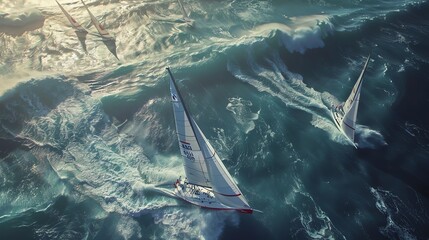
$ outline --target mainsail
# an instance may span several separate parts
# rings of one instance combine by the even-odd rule
[[[83,28],[69,13],[64,9],[60,3],[56,0],[56,2],[62,11],[69,21],[73,28],[74,28],[78,31],[82,32],[83,33],[87,33],[86,29]]]
[[[251,209],[249,205],[229,173],[226,169],[219,157],[202,132],[197,124],[190,115],[182,101],[182,98],[178,90],[173,76],[169,68],[167,68],[170,75],[170,85],[171,97],[173,104],[174,113],[179,144],[184,161],[186,175],[188,179],[189,183],[211,188],[218,201],[231,208],[238,209]]]
[[[342,107],[344,114],[340,124],[341,128],[346,136],[354,143],[354,137],[358,107],[363,77],[369,62],[370,56],[368,56],[364,66],[357,81],[354,86],[351,93],[346,101]]]
[[[176,133],[179,141],[179,145],[181,152],[181,154],[185,160],[184,165],[185,170],[189,183],[206,187],[211,187],[207,168],[202,151],[195,135],[194,126],[191,124],[190,117],[182,101],[182,98],[175,85],[174,80],[170,81],[171,101],[172,100],[176,126]],[[174,78],[169,71],[172,80]]]
[[[92,24],[93,24],[99,33],[103,38],[114,39],[104,28],[101,24],[90,11],[86,4],[85,4],[83,0],[81,0],[81,1],[85,7],[90,16]]]

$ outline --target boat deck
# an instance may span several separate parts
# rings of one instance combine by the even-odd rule
[[[219,202],[215,197],[212,191],[204,187],[203,187],[188,183],[182,180],[178,180],[175,184],[174,194],[178,197],[190,203],[201,207],[213,209],[224,210],[237,210],[227,206]]]

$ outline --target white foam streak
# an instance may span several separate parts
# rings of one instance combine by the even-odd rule
[[[326,92],[322,94],[309,87],[302,81],[302,77],[298,74],[290,72],[282,61],[277,53],[273,53],[270,59],[264,59],[264,62],[271,67],[267,68],[258,63],[251,52],[248,52],[247,62],[253,72],[249,74],[244,74],[240,67],[233,61],[228,61],[228,70],[237,78],[252,85],[261,92],[265,92],[272,96],[279,98],[286,106],[306,112],[312,115],[312,119],[311,124],[327,132],[332,140],[336,141],[343,144],[348,144],[346,139],[336,127],[330,117],[330,111],[324,102],[329,102],[329,99],[336,99]],[[254,76],[258,76],[256,79]]]
[[[227,105],[226,109],[233,113],[234,118],[237,123],[238,124],[242,126],[244,132],[247,134],[255,128],[255,123],[253,122],[259,118],[259,110],[257,113],[253,113],[250,108],[252,106],[252,102],[245,100],[241,98],[228,98],[229,102]]]
[[[296,234],[303,230],[306,232],[307,236],[313,239],[345,239],[341,232],[337,230],[330,219],[326,214],[316,203],[310,194],[306,191],[304,186],[299,178],[293,176],[293,188],[291,192],[285,197],[284,202],[287,206],[289,206],[299,213],[299,219],[303,229],[299,229]]]
[[[161,237],[165,239],[177,238],[196,239],[217,239],[221,234],[225,221],[238,222],[238,217],[236,212],[216,213],[205,211],[173,198],[171,190],[174,179],[183,174],[182,159],[178,156],[166,156],[158,153],[147,157],[145,147],[137,144],[134,136],[127,134],[138,132],[143,127],[140,116],[126,122],[119,130],[101,108],[101,101],[91,96],[75,87],[73,95],[67,97],[52,109],[41,103],[37,94],[40,90],[33,92],[22,91],[19,99],[34,113],[32,118],[25,122],[21,131],[16,133],[20,138],[39,143],[37,147],[29,151],[34,154],[38,154],[47,159],[48,169],[52,167],[56,180],[46,180],[51,184],[59,179],[73,187],[72,191],[86,198],[92,198],[108,213],[118,213],[122,215],[119,222],[115,224],[116,232],[126,239],[140,238],[141,230],[138,222],[132,218],[147,214],[152,215],[156,224],[161,224],[163,229]],[[17,211],[25,211],[29,206],[34,207],[36,203],[21,192],[10,202],[10,198],[14,196],[10,191],[0,192],[0,201],[7,201],[12,212],[2,211],[0,215],[15,215]],[[44,199],[43,203],[53,201],[51,195],[57,196],[58,191],[49,191],[43,190],[37,199]],[[30,172],[38,173],[37,169],[46,169],[35,162],[35,167],[31,167]],[[100,219],[105,218],[109,214],[103,214]],[[165,186],[157,186],[162,183],[169,183]],[[148,104],[142,108],[149,108],[152,104]],[[217,228],[213,228],[212,224],[216,224]]]
[[[178,239],[187,239],[191,238],[196,239],[208,239],[206,240],[218,239],[226,222],[229,222],[237,227],[239,219],[237,214],[232,212],[224,212],[208,211],[195,207],[188,208],[181,210],[169,210],[164,214],[154,214],[155,224],[161,225],[164,230],[163,234],[159,237],[163,239],[169,239],[173,238]]]
[[[357,124],[356,127],[356,141],[359,148],[366,148],[375,149],[379,147],[388,145],[383,136],[381,133],[368,127],[363,125]]]
[[[411,240],[418,239],[412,234],[414,223],[419,217],[420,212],[416,212],[416,209],[411,209],[398,197],[392,193],[388,191],[378,188],[374,188],[370,187],[370,192],[374,197],[376,201],[375,206],[382,214],[386,216],[386,226],[380,229],[380,232],[389,239],[396,238],[403,240]],[[411,214],[411,220],[408,215],[408,214]]]

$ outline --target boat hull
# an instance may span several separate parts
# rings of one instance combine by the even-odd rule
[[[331,112],[331,116],[336,126],[349,142],[356,148],[357,148],[357,146],[345,133],[342,128],[340,124],[341,120],[341,117],[337,115],[339,114],[333,109],[335,108],[331,108],[330,110]]]
[[[242,209],[230,207],[219,202],[215,197],[212,191],[204,187],[199,186],[187,183],[183,181],[178,180],[174,185],[175,189],[174,190],[174,195],[191,204],[204,208],[214,210],[233,211],[237,211],[241,213],[249,214],[253,213],[253,209]]]

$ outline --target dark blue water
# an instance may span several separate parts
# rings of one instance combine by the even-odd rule
[[[90,35],[86,41],[86,54],[55,4],[28,1],[29,12],[15,28],[25,27],[43,16],[44,26],[14,37],[2,30],[11,24],[8,16],[19,14],[17,3],[0,3],[5,15],[0,15],[0,39],[3,46],[0,52],[0,209],[0,237],[7,239],[344,239],[426,239],[429,235],[429,116],[426,112],[429,108],[429,1],[185,1],[185,6],[196,23],[194,28],[177,22],[181,15],[176,2],[92,2],[88,4],[116,38],[118,62],[96,36]],[[188,108],[236,181],[252,207],[264,212],[250,215],[201,209],[169,196],[170,186],[184,172],[175,134],[166,67],[171,67]],[[350,145],[331,120],[329,107],[347,99],[369,53],[371,58],[363,84],[357,120],[357,149]],[[65,8],[92,32],[86,13],[79,3],[63,1]]]

